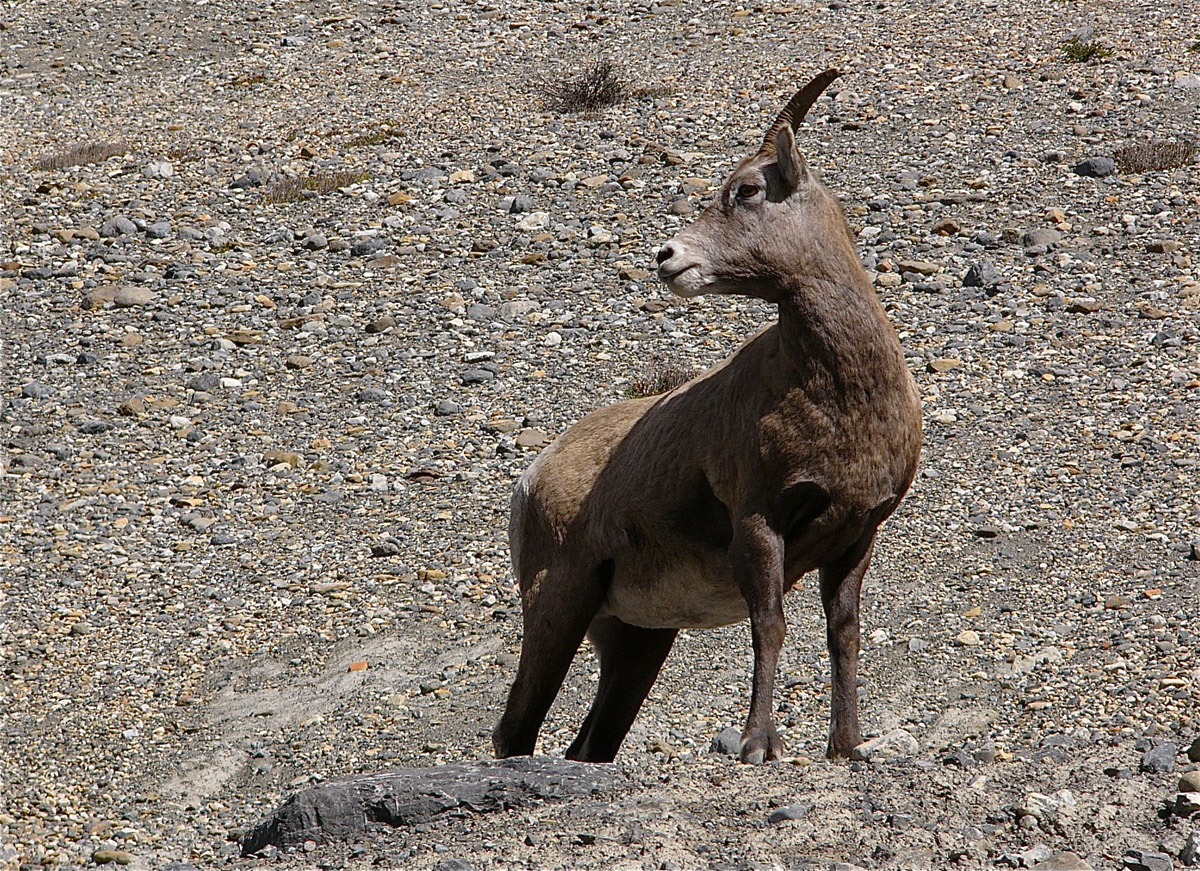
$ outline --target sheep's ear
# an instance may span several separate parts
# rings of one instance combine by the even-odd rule
[[[796,145],[793,131],[790,126],[782,126],[775,134],[773,144],[779,170],[782,177],[791,192],[808,179],[808,168]]]

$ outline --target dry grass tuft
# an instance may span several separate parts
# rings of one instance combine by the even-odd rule
[[[595,112],[612,106],[632,95],[629,86],[622,76],[616,64],[606,60],[598,60],[576,77],[565,81],[549,83],[545,86],[550,107],[557,112]]]
[[[1112,56],[1114,51],[1097,40],[1082,41],[1077,37],[1072,37],[1062,43],[1062,49],[1068,60],[1077,63],[1084,63],[1094,60],[1101,60]]]
[[[350,170],[325,172],[294,178],[280,178],[271,183],[264,192],[264,202],[271,204],[288,203],[323,195],[365,180],[371,177],[366,172]]]
[[[1122,173],[1133,174],[1174,169],[1191,164],[1198,152],[1198,147],[1187,139],[1178,141],[1159,141],[1128,144],[1115,152],[1114,159]]]
[[[112,142],[93,142],[82,144],[41,157],[34,163],[37,170],[59,170],[70,167],[100,163],[114,156],[125,154],[129,150],[126,144]]]
[[[625,394],[630,398],[639,398],[663,394],[688,381],[695,374],[692,370],[674,363],[666,362],[656,355],[651,356],[641,375],[631,380]]]

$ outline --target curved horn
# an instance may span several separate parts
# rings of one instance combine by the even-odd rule
[[[761,153],[773,153],[775,148],[774,142],[777,133],[785,126],[791,126],[794,130],[802,122],[807,112],[826,88],[841,74],[836,68],[830,68],[818,75],[792,97],[767,132],[760,150]]]

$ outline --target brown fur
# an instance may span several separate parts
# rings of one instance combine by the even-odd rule
[[[807,107],[834,76],[827,72],[789,103],[758,152],[742,162],[701,217],[659,251],[660,276],[677,294],[732,293],[755,296],[778,304],[779,320],[750,339],[730,358],[663,396],[632,400],[597,410],[577,423],[540,455],[518,484],[511,503],[510,540],[524,607],[525,633],[518,673],[493,741],[498,756],[532,753],[538,731],[586,632],[602,663],[596,700],[567,756],[592,761],[611,761],[651,686],[679,628],[717,626],[750,617],[754,651],[753,694],[740,757],[753,763],[778,758],[783,748],[772,721],[773,680],[785,630],[781,598],[806,573],[819,569],[833,671],[833,701],[828,753],[844,757],[861,739],[857,716],[858,603],[876,529],[898,504],[914,476],[920,445],[920,406],[898,340],[859,262],[852,237],[838,202],[808,168],[795,147],[791,106]]]

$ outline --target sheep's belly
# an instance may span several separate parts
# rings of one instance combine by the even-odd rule
[[[743,620],[749,616],[747,603],[728,572],[710,564],[688,563],[653,573],[617,568],[607,597],[597,616],[613,615],[630,624],[646,628],[714,628]]]

